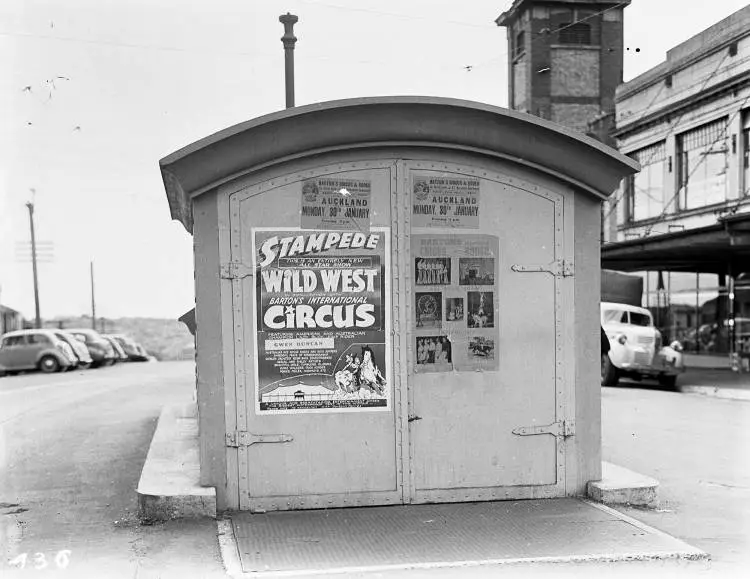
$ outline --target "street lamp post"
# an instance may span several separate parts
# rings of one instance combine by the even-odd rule
[[[35,328],[41,328],[40,306],[39,299],[38,282],[37,263],[36,244],[34,222],[33,214],[34,210],[34,204],[31,202],[27,202],[26,205],[29,212],[29,217],[31,238],[32,261],[34,290],[35,310]]]

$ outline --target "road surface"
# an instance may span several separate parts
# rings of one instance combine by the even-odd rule
[[[659,492],[660,502],[658,509],[619,508],[625,513],[707,552],[712,555],[712,576],[723,577],[742,576],[750,566],[750,401],[725,399],[666,391],[643,384],[624,382],[620,387],[602,388],[603,459],[652,477],[660,482]]]
[[[80,372],[49,375],[33,374],[0,378],[0,577],[166,577],[219,579],[225,577],[218,553],[215,521],[209,520],[140,526],[136,522],[137,500],[135,490],[161,406],[186,401],[193,395],[193,362],[131,364]],[[603,458],[609,461],[660,480],[660,507],[654,510],[622,508],[629,515],[711,553],[713,560],[708,575],[717,578],[741,576],[750,565],[750,402],[671,392],[631,382],[616,388],[603,388]],[[623,567],[589,566],[567,569],[575,577],[602,576],[667,576],[660,567],[630,565]],[[456,577],[456,569],[376,574],[367,577]],[[505,577],[570,576],[561,569],[501,570]],[[461,569],[461,577],[496,577],[500,571],[496,568]]]
[[[176,522],[145,527],[137,525],[137,496],[135,490],[162,405],[191,400],[194,368],[193,362],[127,363],[108,368],[53,374],[30,374],[0,379],[0,548],[2,552],[0,576],[39,577],[225,577],[218,553],[215,521]]]

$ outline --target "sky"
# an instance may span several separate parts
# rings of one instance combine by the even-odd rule
[[[83,315],[91,312],[90,265],[93,261],[97,316],[112,318],[131,316],[176,318],[194,306],[192,239],[180,223],[171,220],[158,165],[159,159],[186,145],[229,126],[284,108],[284,60],[279,15],[288,11],[299,16],[295,56],[297,105],[344,98],[386,95],[424,95],[461,98],[507,107],[507,31],[493,22],[512,0],[242,0],[1,0],[0,9],[0,157],[0,302],[34,318],[28,203],[33,201],[36,236],[40,246],[39,283],[42,318]],[[746,1],[716,0],[687,11],[684,0],[635,0],[625,10],[625,81],[664,61],[668,49],[745,6]]]

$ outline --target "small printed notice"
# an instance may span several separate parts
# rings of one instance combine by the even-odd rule
[[[360,179],[341,179],[325,177],[305,180],[301,184],[301,229],[332,230],[351,230],[363,232],[369,232],[371,220],[371,181]]]
[[[391,393],[390,354],[389,234],[385,228],[373,228],[368,232],[329,232],[258,228],[252,231],[254,245],[255,307],[256,410],[257,414],[381,410],[390,410]]]
[[[424,175],[414,174],[412,180],[412,227],[449,227],[479,229],[480,189],[480,180],[456,175]]]
[[[499,241],[495,235],[412,235],[412,252],[414,283],[412,302],[413,318],[415,371],[419,373],[487,370],[494,371],[499,367],[496,351],[499,308],[497,277]]]

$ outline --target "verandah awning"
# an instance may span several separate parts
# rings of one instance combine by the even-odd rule
[[[705,227],[603,245],[601,251],[601,262],[602,268],[625,272],[632,271],[654,271],[658,270],[725,274],[730,272],[734,275],[744,271],[750,271],[750,213],[742,213],[720,219],[717,224]]]

